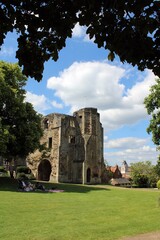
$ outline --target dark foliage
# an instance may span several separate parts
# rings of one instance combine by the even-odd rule
[[[141,71],[147,68],[152,69],[155,74],[160,76],[159,60],[160,52],[160,31],[159,26],[160,22],[159,15],[159,1],[153,0],[92,0],[42,0],[30,0],[16,1],[2,0],[0,4],[0,45],[2,45],[7,33],[14,30],[18,33],[18,49],[16,55],[19,61],[19,65],[23,67],[23,73],[27,76],[33,77],[39,81],[41,81],[44,67],[44,62],[50,59],[57,61],[59,55],[59,51],[66,45],[66,39],[72,36],[72,31],[77,22],[82,26],[86,26],[86,31],[91,39],[93,38],[98,47],[102,47],[110,51],[108,57],[112,62],[116,53],[122,62],[126,61],[134,66],[136,64]]]

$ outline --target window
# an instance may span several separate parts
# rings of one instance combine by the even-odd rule
[[[75,137],[71,137],[71,143],[75,143]]]
[[[73,120],[70,120],[70,125],[71,127],[75,127],[75,124]]]
[[[79,121],[78,121],[80,125],[82,122],[82,115],[79,116]]]
[[[50,120],[46,119],[44,121],[44,128],[47,129],[48,129],[49,121]]]
[[[48,147],[51,148],[52,148],[52,138],[49,138]]]
[[[69,139],[69,143],[75,143],[75,136],[70,136]]]

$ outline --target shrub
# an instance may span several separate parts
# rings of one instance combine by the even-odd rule
[[[0,176],[3,177],[8,177],[8,173],[6,169],[2,166],[0,166]]]
[[[16,170],[17,175],[19,173],[21,173],[30,174],[31,172],[30,168],[26,166],[18,166]]]
[[[29,173],[31,174],[26,174],[26,176],[28,179],[29,180],[36,180],[35,175],[34,177],[33,173]]]
[[[157,183],[157,188],[160,189],[160,179]]]
[[[146,188],[149,187],[149,180],[147,175],[139,174],[137,174],[133,176],[133,184],[134,184],[138,187],[142,188]]]
[[[16,177],[17,179],[26,180],[35,180],[36,179],[31,171],[29,167],[25,166],[18,166],[16,170]]]
[[[6,170],[3,166],[0,166],[0,172],[4,173],[8,172]]]
[[[22,180],[28,180],[28,178],[25,173],[21,172],[23,173],[17,173],[16,178]]]

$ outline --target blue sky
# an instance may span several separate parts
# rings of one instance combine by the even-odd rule
[[[149,123],[149,117],[143,103],[144,99],[149,93],[149,89],[155,82],[156,77],[151,71],[147,69],[143,72],[137,70],[137,67],[133,67],[126,63],[122,64],[117,57],[113,62],[107,61],[108,52],[102,48],[98,49],[94,43],[88,39],[85,33],[85,28],[78,25],[73,29],[73,38],[67,40],[66,47],[60,52],[58,62],[48,61],[45,65],[42,82],[38,82],[33,79],[28,79],[26,87],[26,100],[32,103],[36,111],[45,115],[54,112],[59,113],[63,113],[72,115],[74,111],[84,107],[93,107],[97,108],[100,115],[100,119],[104,129],[104,158],[110,166],[117,164],[120,166],[123,160],[127,160],[128,164],[140,161],[150,160],[155,164],[157,160],[158,153],[151,139],[151,135],[147,134],[146,129]],[[16,62],[15,53],[17,48],[16,33],[9,33],[0,51],[0,59],[9,62]]]

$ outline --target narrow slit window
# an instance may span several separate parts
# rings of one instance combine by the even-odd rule
[[[52,138],[49,138],[49,145],[48,143],[50,149],[51,147],[52,149]]]

